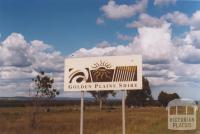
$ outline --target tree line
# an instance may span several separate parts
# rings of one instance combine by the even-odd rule
[[[158,101],[157,101],[153,99],[149,81],[148,80],[147,78],[143,77],[143,86],[142,90],[128,90],[127,92],[126,103],[128,107],[135,106],[155,105],[156,102],[156,105],[165,106],[167,106],[168,102],[172,100],[181,97],[176,93],[174,93],[170,94],[163,91],[162,90],[158,96]],[[34,88],[36,93],[34,97],[35,99],[35,103],[38,103],[38,99],[39,100],[42,98],[44,98],[51,103],[53,98],[55,98],[58,94],[59,96],[59,91],[53,86],[54,82],[54,79],[49,76],[45,75],[45,73],[44,72],[40,72],[33,80],[34,84],[35,84],[35,88]],[[106,91],[88,91],[97,102],[99,102],[99,108],[101,111],[103,103],[105,103],[107,100],[109,96],[111,96],[115,97],[116,93],[115,91],[110,90]]]

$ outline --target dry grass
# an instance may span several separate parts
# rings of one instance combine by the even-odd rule
[[[38,112],[36,119],[36,127],[31,127],[30,124],[31,114],[30,114],[33,109],[31,106],[26,108],[0,108],[0,134],[79,134],[79,120],[80,114],[78,108],[72,107],[56,107],[52,108],[51,112],[47,113],[43,111]],[[151,107],[146,107],[144,108],[140,108],[126,109],[126,130],[127,134],[200,134],[200,122],[199,124],[200,118],[200,111],[198,114],[197,131],[171,131],[167,129],[167,112],[165,108]],[[121,134],[121,108],[110,109],[106,109],[100,112],[98,108],[92,107],[87,107],[84,114],[85,115],[84,122],[84,134]]]

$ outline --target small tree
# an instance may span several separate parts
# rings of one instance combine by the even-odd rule
[[[54,81],[54,79],[46,75],[45,74],[42,70],[33,80],[35,84],[35,89],[36,93],[35,97],[36,101],[40,100],[42,98],[47,98],[49,103],[50,103],[52,99],[56,97],[56,95],[59,95],[59,91],[55,88],[53,87]],[[49,110],[48,108],[47,110]]]
[[[152,94],[151,96],[151,91],[148,79],[147,80],[144,76],[143,79],[143,83],[142,81],[143,86],[142,90],[131,90],[127,91],[127,93],[126,104],[130,107],[131,105],[140,106],[144,106],[144,103],[147,101],[152,101],[153,99]]]
[[[116,93],[114,91],[110,90],[106,91],[88,91],[90,94],[91,92],[91,94],[95,99],[95,100],[99,102],[99,109],[101,112],[102,106],[103,101],[106,101],[109,95],[109,94],[113,96],[114,97]]]
[[[162,106],[167,106],[167,105],[171,100],[178,99],[181,97],[176,93],[169,94],[165,92],[161,91],[158,97],[158,101],[160,102]]]
[[[40,72],[36,77],[31,80],[33,81],[35,86],[34,88],[36,93],[33,97],[33,106],[35,106],[31,108],[31,110],[27,113],[29,113],[30,123],[30,127],[35,129],[39,124],[39,122],[37,120],[39,119],[38,115],[39,117],[40,107],[40,102],[42,98],[46,98],[50,104],[51,102],[51,100],[56,97],[59,93],[57,90],[58,89],[53,88],[54,79],[53,79],[46,75],[45,74],[44,72]],[[50,108],[46,107],[46,111],[49,111],[49,109]]]

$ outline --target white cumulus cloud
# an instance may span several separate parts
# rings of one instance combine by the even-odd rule
[[[163,20],[155,17],[153,17],[145,13],[141,13],[143,14],[140,14],[139,19],[138,21],[134,21],[130,23],[127,24],[126,27],[131,28],[135,28],[147,26],[148,27],[160,27],[165,23],[167,23]]]
[[[107,5],[102,6],[101,9],[104,13],[107,18],[114,19],[129,18],[138,13],[143,12],[145,11],[147,4],[147,0],[141,0],[139,1],[135,4],[130,5],[126,4],[120,4],[122,5],[115,4],[117,3],[113,0],[110,0]]]
[[[169,21],[179,25],[187,25],[191,22],[190,21],[189,17],[185,14],[181,12],[177,11],[176,11],[172,13],[167,13],[167,14],[162,16],[162,18]]]
[[[175,11],[171,13],[168,13],[162,16],[161,15],[161,19],[165,20],[169,22],[171,22],[175,24],[180,25],[190,26],[190,29],[193,30],[199,30],[200,28],[200,10],[195,11],[192,15],[193,16],[188,16],[188,15],[184,13],[179,11]]]
[[[171,4],[175,4],[177,0],[154,0],[154,5],[158,6],[162,6]]]
[[[194,30],[200,29],[200,10],[199,10],[194,13],[193,14],[191,18],[191,29],[196,29]]]
[[[58,88],[61,89],[63,88],[63,77],[62,77],[64,65],[64,58],[59,51],[54,50],[53,47],[41,41],[37,40],[31,41],[29,42],[25,40],[24,36],[18,33],[13,33],[7,37],[4,41],[0,42],[0,92],[2,97],[3,96],[13,96],[20,95],[20,93],[28,95],[28,91],[30,87],[31,80],[36,76],[39,71],[44,71],[55,78],[57,84],[58,83],[59,83]],[[5,92],[7,89],[10,92]],[[1,92],[3,90],[5,91]]]
[[[104,19],[102,18],[97,18],[96,20],[96,24],[99,25],[101,25],[105,23]]]
[[[159,28],[149,27],[143,27],[138,29],[138,31],[139,35],[134,38],[133,43],[128,44],[131,46],[131,47],[134,53],[141,54],[142,54],[144,58],[144,62],[151,63],[151,64],[162,63],[168,63],[172,56],[173,51],[170,51],[173,49],[173,45],[171,41],[171,33],[170,24],[164,24],[163,26]]]
[[[133,37],[128,35],[122,34],[118,32],[117,33],[117,38],[121,40],[128,41],[130,41],[134,38]]]

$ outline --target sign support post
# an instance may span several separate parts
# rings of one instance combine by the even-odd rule
[[[125,102],[126,94],[126,90],[123,90],[122,104],[122,134],[125,134]]]
[[[81,104],[80,117],[80,134],[83,134],[83,119],[84,105],[84,91],[81,91]]]

